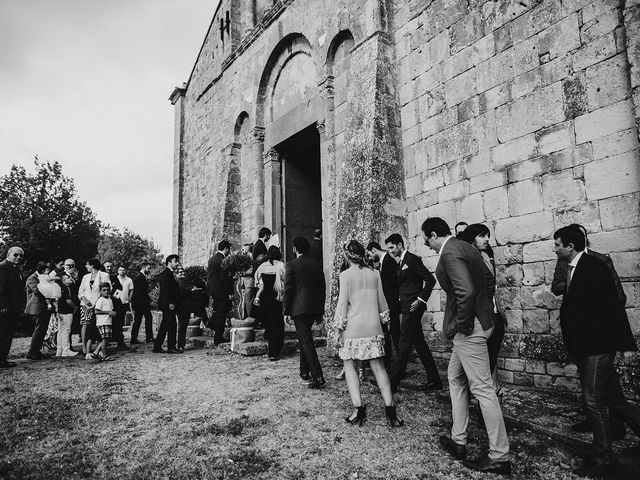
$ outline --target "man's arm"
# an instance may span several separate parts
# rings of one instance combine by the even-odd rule
[[[443,254],[441,258],[445,262],[444,266],[454,291],[454,294],[457,306],[456,331],[467,335],[473,331],[473,327],[475,315],[476,294],[472,279],[464,253],[456,249],[448,249],[447,253]]]
[[[616,270],[612,260],[609,256],[605,256],[605,260],[604,262],[608,269],[611,275],[615,287],[617,299],[624,308],[627,298]]]
[[[8,269],[4,268],[0,265],[0,313],[8,313],[9,307],[9,285],[10,277],[9,279]]]
[[[423,280],[423,289],[419,295],[418,295],[417,299],[422,302],[426,305],[428,298],[429,298],[436,283],[436,281],[434,277],[424,265],[422,261],[419,257],[415,256],[409,264],[409,268],[417,275]]]
[[[283,292],[283,315],[290,315],[295,292],[294,284],[295,276],[293,271],[294,269],[290,262],[285,265],[284,291]]]

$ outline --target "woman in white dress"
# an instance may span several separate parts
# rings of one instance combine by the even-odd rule
[[[351,240],[344,248],[344,254],[349,264],[349,268],[342,272],[339,277],[340,289],[334,321],[335,344],[339,345],[339,355],[344,363],[345,377],[350,395],[355,409],[351,416],[344,418],[348,423],[362,425],[366,417],[366,407],[362,404],[359,379],[355,364],[355,360],[368,360],[384,401],[386,417],[391,427],[403,425],[403,421],[398,419],[390,386],[389,378],[383,364],[384,350],[384,336],[381,324],[389,321],[389,312],[383,293],[379,272],[369,268],[365,260],[365,247],[356,240]]]

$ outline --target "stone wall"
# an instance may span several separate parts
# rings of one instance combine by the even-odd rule
[[[499,369],[504,382],[577,390],[576,368],[568,364],[559,334],[558,299],[549,291],[555,263],[551,237],[555,229],[575,221],[586,226],[594,249],[611,254],[628,295],[627,310],[634,333],[640,333],[640,163],[638,157],[638,121],[640,113],[640,6],[637,1],[601,0],[261,0],[257,2],[222,0],[180,101],[176,129],[182,148],[176,148],[176,242],[186,264],[205,264],[217,242],[229,236],[236,244],[254,240],[259,226],[279,226],[280,167],[276,148],[297,121],[302,129],[314,121],[320,134],[325,271],[333,287],[328,306],[335,300],[339,245],[353,234],[365,243],[396,230],[408,235],[408,245],[434,271],[438,258],[423,245],[419,229],[426,216],[441,216],[452,225],[461,220],[489,225],[497,264],[497,303],[509,321]],[[422,322],[441,360],[447,359],[449,347],[440,334],[445,299],[442,290],[435,289]],[[305,65],[305,88],[276,88],[285,65]],[[305,55],[302,63],[288,62],[296,54]],[[270,108],[275,94],[284,107]],[[281,78],[294,83],[296,76],[286,72]]]
[[[587,228],[593,250],[610,253],[628,295],[627,311],[634,333],[640,333],[639,277],[640,223],[640,164],[638,160],[637,95],[638,37],[624,34],[638,31],[638,6],[616,0],[532,0],[522,1],[439,0],[396,2],[396,48],[398,60],[408,221],[412,249],[419,251],[432,272],[438,259],[423,246],[419,226],[427,216],[441,216],[453,226],[458,221],[485,223],[491,229],[497,267],[497,303],[508,319],[508,332],[499,365],[502,380],[519,384],[575,390],[579,387],[574,366],[567,363],[559,333],[559,308],[561,301],[549,291],[555,264],[552,235],[557,228],[577,221]],[[427,329],[440,329],[443,316],[444,292],[436,291],[430,301],[432,312],[423,320]],[[438,348],[446,357],[447,345]]]

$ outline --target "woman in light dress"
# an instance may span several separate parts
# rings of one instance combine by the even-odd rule
[[[105,283],[110,283],[110,278],[108,273],[102,271],[103,266],[97,258],[87,260],[86,268],[88,272],[82,279],[78,292],[78,297],[80,301],[81,317],[81,327],[82,325],[81,335],[84,355],[89,355],[92,341],[98,338],[95,318],[94,305],[100,296],[100,284]]]
[[[359,378],[355,364],[356,360],[369,360],[370,366],[384,401],[386,417],[391,427],[403,425],[403,421],[398,418],[393,401],[389,378],[383,364],[384,350],[384,336],[381,324],[389,321],[389,312],[383,293],[379,272],[372,269],[366,263],[364,246],[355,240],[351,240],[344,248],[344,254],[350,266],[340,274],[339,281],[340,286],[339,297],[334,320],[335,343],[339,346],[339,355],[344,363],[345,377],[351,399],[355,408],[352,414],[344,419],[349,423],[362,425],[366,417],[366,408],[362,403]]]

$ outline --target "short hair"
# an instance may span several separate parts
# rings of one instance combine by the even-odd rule
[[[456,237],[469,243],[473,243],[477,236],[490,235],[490,230],[486,225],[482,224],[471,224],[463,231]]]
[[[585,237],[582,231],[577,228],[571,226],[567,226],[556,230],[553,236],[554,240],[560,238],[562,245],[566,248],[569,244],[573,244],[575,250],[579,252],[584,251],[585,245]]]
[[[105,288],[109,289],[110,292],[111,288],[111,284],[107,282],[101,282],[99,286],[99,290],[103,290],[101,289]]]
[[[36,268],[36,272],[40,274],[44,273],[45,270],[49,268],[49,264],[45,262],[38,262]]]
[[[297,252],[301,254],[305,254],[308,253],[310,247],[309,242],[306,238],[302,237],[296,237],[293,241],[293,245],[297,251]]]
[[[451,231],[448,225],[442,218],[438,217],[429,217],[422,224],[421,228],[425,235],[430,235],[433,231],[440,237],[451,235]]]
[[[58,264],[59,263],[64,262],[64,259],[60,257],[54,257],[51,261],[51,265],[54,266]]]
[[[314,232],[314,237],[320,237],[322,234],[322,230],[320,229],[315,229]]]
[[[218,251],[222,251],[226,249],[230,249],[231,247],[231,245],[229,241],[227,240],[223,240],[218,243]]]
[[[282,258],[282,254],[279,247],[273,245],[269,247],[267,254],[269,259],[272,264],[274,260],[281,260]]]
[[[140,268],[142,268],[146,266],[152,266],[153,264],[152,262],[148,261],[144,261],[140,264]]]
[[[399,233],[394,233],[390,235],[385,239],[385,244],[391,243],[395,245],[400,245],[404,246],[404,242],[402,237]]]
[[[570,227],[579,229],[583,234],[585,238],[585,247],[587,247],[589,246],[589,242],[586,228],[583,226],[579,224],[575,223],[572,224],[568,226]]]
[[[179,255],[175,254],[171,254],[167,256],[165,260],[165,265],[167,265],[174,259],[179,260]]]
[[[259,238],[262,238],[267,235],[271,235],[272,233],[272,231],[267,227],[262,227],[259,231],[259,235],[258,233]]]
[[[366,247],[366,251],[372,251],[374,248],[378,250],[383,250],[378,242],[372,241],[373,242],[369,242]]]
[[[90,265],[95,269],[101,271],[99,270],[103,270],[103,266],[101,262],[96,258],[91,258],[86,261],[86,263]]]

